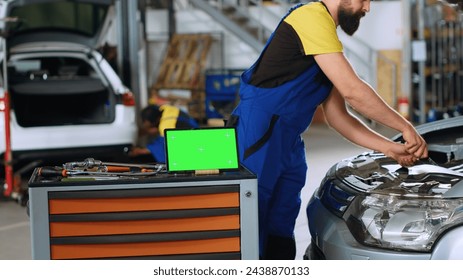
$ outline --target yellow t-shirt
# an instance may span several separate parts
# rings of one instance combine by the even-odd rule
[[[167,129],[176,128],[177,120],[179,116],[180,112],[179,108],[169,105],[163,105],[159,107],[162,112],[162,114],[159,125],[159,130],[160,136],[164,137],[164,130]]]
[[[257,63],[255,70],[252,75],[250,82],[253,86],[268,88],[275,87],[280,85],[295,78],[303,72],[312,67],[315,62],[313,56],[319,54],[339,52],[343,52],[343,47],[337,35],[335,23],[328,10],[322,2],[311,2],[295,9],[288,15],[283,20],[274,32],[272,40],[268,44]]]
[[[182,128],[195,128],[199,126],[195,120],[185,112],[175,106],[166,104],[159,107],[159,108],[162,113],[161,117],[159,121],[159,127],[158,125],[160,136],[164,137],[165,132],[164,131],[165,129]]]
[[[342,52],[343,48],[336,31],[336,26],[334,21],[324,4],[320,2],[313,2],[296,9],[283,20],[291,26],[297,34],[303,46],[306,55],[311,55],[338,52]]]

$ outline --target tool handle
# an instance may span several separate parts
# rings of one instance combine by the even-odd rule
[[[106,171],[109,172],[144,172],[142,173],[149,172],[154,172],[154,170],[152,169],[142,168],[130,166],[125,167],[121,166],[106,166]]]
[[[130,167],[116,166],[106,166],[107,172],[131,172]]]
[[[38,168],[38,173],[40,176],[47,177],[54,177],[58,176],[67,177],[67,170],[63,169],[57,169],[50,167],[42,167]]]

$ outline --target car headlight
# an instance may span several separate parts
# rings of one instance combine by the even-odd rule
[[[399,196],[379,194],[371,194],[364,196],[358,196],[345,214],[344,217],[350,230],[356,239],[362,244],[389,249],[418,251],[423,252],[429,252],[435,242],[442,232],[459,224],[463,224],[463,199],[425,198],[414,198]]]

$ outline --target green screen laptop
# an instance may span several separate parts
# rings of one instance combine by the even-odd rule
[[[186,172],[206,170],[237,170],[239,167],[237,140],[235,128],[223,127],[207,127],[209,128],[186,129],[165,129],[165,140],[166,162],[168,172]]]

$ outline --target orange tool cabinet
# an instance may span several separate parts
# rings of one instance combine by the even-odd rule
[[[36,168],[29,182],[29,210],[31,229],[32,259],[258,259],[257,184],[257,178],[245,168],[239,170],[211,175],[166,174],[141,178],[101,179],[83,176],[76,178],[44,178],[39,175]]]

